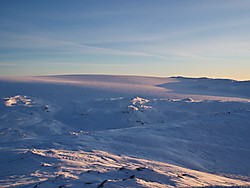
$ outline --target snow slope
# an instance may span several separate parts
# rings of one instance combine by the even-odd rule
[[[230,80],[199,78],[201,79],[179,77],[169,78],[162,78],[131,76],[97,75],[69,75],[59,76],[0,78],[0,166],[0,187],[222,187],[237,186],[250,187],[250,97],[249,93],[250,82],[241,82]]]

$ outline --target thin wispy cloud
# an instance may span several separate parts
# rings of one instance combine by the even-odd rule
[[[34,48],[55,47],[62,47],[77,48],[75,49],[79,51],[77,52],[88,53],[107,54],[129,56],[141,56],[154,57],[162,59],[166,59],[166,57],[162,56],[160,56],[148,53],[138,52],[133,52],[127,51],[108,48],[96,47],[91,46],[83,44],[80,44],[68,41],[59,40],[51,39],[43,37],[27,35],[23,35],[11,33],[0,33],[1,37],[3,38],[7,38],[7,40],[3,40],[3,41],[0,45],[0,47],[5,48]]]
[[[154,57],[162,59],[167,59],[166,57],[152,54],[148,53],[138,52],[133,52],[120,50],[107,48],[95,47],[82,44],[79,44],[70,42],[66,42],[67,44],[78,47],[84,50],[86,50],[93,53],[106,54],[118,55],[139,56],[150,57]]]

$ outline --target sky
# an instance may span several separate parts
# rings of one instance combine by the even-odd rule
[[[250,0],[203,0],[125,0],[42,0],[0,0],[0,76],[20,76],[43,75],[72,74],[114,74],[123,75],[174,76],[230,78],[240,80],[250,80]]]

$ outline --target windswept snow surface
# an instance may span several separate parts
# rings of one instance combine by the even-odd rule
[[[230,80],[199,78],[186,78],[180,77],[162,78],[131,76],[85,75],[59,76],[0,78],[0,187],[146,187],[250,187],[250,82],[241,82]]]

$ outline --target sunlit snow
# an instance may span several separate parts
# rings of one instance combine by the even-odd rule
[[[14,78],[1,78],[0,83],[0,166],[0,187],[166,187],[207,187],[250,186],[250,91],[250,82],[239,82],[230,80],[199,78],[201,79],[179,77],[165,78],[126,76],[76,75],[69,76],[26,77]]]

